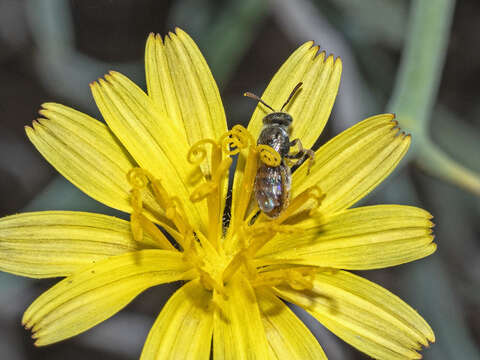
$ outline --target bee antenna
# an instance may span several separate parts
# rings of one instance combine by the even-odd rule
[[[252,98],[252,99],[256,100],[264,105],[270,109],[274,112],[276,111],[273,108],[267,104],[260,98],[256,95],[252,93],[248,92],[245,92],[244,95],[246,97]]]
[[[299,82],[292,91],[286,101],[281,108],[280,112],[281,111],[283,111],[284,107],[289,103],[292,98],[302,85],[304,83],[300,82]]]

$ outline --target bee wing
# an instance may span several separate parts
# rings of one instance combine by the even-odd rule
[[[289,167],[282,163],[276,167],[271,167],[264,164],[260,165],[255,179],[254,192],[259,207],[268,217],[277,217],[288,205],[290,195],[291,173]]]

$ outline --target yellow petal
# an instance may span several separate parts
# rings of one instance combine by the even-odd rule
[[[176,28],[175,33],[170,33],[163,44],[161,37],[151,34],[147,40],[146,55],[146,69],[149,95],[163,108],[165,113],[175,122],[183,125],[189,141],[190,145],[205,138],[212,138],[216,140],[226,132],[227,128],[224,110],[217,85],[205,60],[196,44],[183,30]]]
[[[159,248],[157,244],[146,234],[141,243],[134,240],[131,234],[129,223],[111,216],[80,212],[53,211],[26,213],[0,218],[0,269],[18,275],[39,278],[67,276],[82,268],[93,264],[107,257],[147,248]]]
[[[296,85],[300,82],[304,82],[299,91],[284,109],[293,117],[292,132],[292,139],[299,138],[307,149],[313,146],[323,129],[329,117],[338,89],[343,65],[338,57],[335,61],[332,55],[325,60],[325,52],[318,54],[318,46],[313,46],[313,42],[307,42],[297,49],[285,62],[272,79],[262,96],[263,100],[275,110],[279,111]],[[256,138],[259,134],[262,126],[262,118],[272,111],[259,103],[250,121],[248,129]]]
[[[181,120],[184,126],[189,145],[191,146],[201,140],[209,138],[217,141],[228,131],[224,109],[218,88],[208,65],[196,44],[184,30],[176,28],[175,33],[171,33],[165,38],[164,49],[168,63],[171,78],[176,94],[175,98],[178,102],[178,106],[181,112]],[[210,164],[211,149],[208,148],[206,161],[200,165],[206,178],[212,177],[212,164]],[[228,181],[223,186],[223,198],[225,198],[228,188]],[[157,49],[161,47],[161,41],[158,37]]]
[[[151,33],[147,40],[145,52],[145,69],[148,95],[159,108],[171,121],[171,125],[177,128],[186,135],[186,129],[183,121],[182,114],[172,78],[171,71],[167,59],[164,45],[160,35]]]
[[[349,207],[362,198],[372,190],[386,177],[390,174],[407,151],[410,144],[410,136],[399,132],[392,114],[383,114],[366,119],[340,134],[321,147],[315,154],[315,162],[311,169],[311,173],[307,175],[307,166],[300,167],[292,176],[292,191],[293,197],[313,185],[318,185],[326,196],[318,210],[323,214],[330,214]]]
[[[432,330],[423,318],[413,309],[397,297],[383,288],[363,278],[344,271],[333,271],[316,274],[313,291],[297,291],[286,287],[278,290],[279,296],[304,308],[326,327],[345,341],[374,358],[381,359],[418,359],[422,356],[415,350],[420,350],[421,345],[428,346],[428,341],[433,342],[435,338]]]
[[[432,216],[426,211],[416,207],[396,205],[377,205],[350,209],[325,217],[314,217],[295,225],[303,230],[296,234],[279,234],[262,248],[257,256],[267,259],[282,259],[289,263],[348,269],[362,270],[380,268],[397,265],[425,257],[434,252],[436,248],[430,231],[433,224],[430,220]]]
[[[194,280],[181,287],[168,301],[161,312],[150,331],[142,352],[141,360],[168,359],[174,360],[179,359],[202,359],[206,360],[210,359],[210,351],[213,329],[213,313],[211,303],[211,292],[207,291],[198,282]]]
[[[107,127],[98,121],[80,112],[59,104],[45,103],[40,113],[47,119],[41,119],[33,124],[33,128],[26,127],[26,132],[30,140],[51,165],[55,167],[59,172],[77,187],[93,198],[111,207],[127,212],[131,212],[130,197],[131,185],[127,182],[126,173],[137,165]],[[160,213],[162,212],[153,200],[153,196],[148,193],[145,200],[146,206],[157,217],[163,221],[167,221]]]
[[[60,282],[40,296],[25,312],[22,322],[26,327],[32,330],[36,346],[41,346],[53,343],[74,336],[87,330],[113,315],[123,308],[139,294],[147,288],[164,283],[191,278],[193,274],[186,262],[184,262],[180,253],[166,250],[142,250],[105,259],[90,267],[83,269]]]
[[[206,206],[204,202],[192,203],[189,198],[194,185],[189,186],[192,168],[187,162],[187,153],[189,149],[185,135],[175,127],[164,113],[160,109],[145,93],[126,77],[113,71],[111,74],[91,85],[92,91],[97,105],[110,128],[142,168],[150,172],[153,176],[161,181],[167,192],[173,196],[178,196],[195,228],[203,230],[202,221],[206,224]]]
[[[342,69],[342,63],[340,58],[334,59],[333,54],[324,60],[325,53],[321,53],[312,62],[310,67],[303,78],[303,84],[297,97],[285,107],[285,110],[292,115],[293,121],[291,139],[300,139],[304,147],[311,148],[319,137],[325,126],[330,115],[339,87]]]
[[[154,100],[175,125],[181,128],[187,139],[190,147],[199,141],[208,138],[217,140],[228,130],[223,106],[216,83],[206,62],[194,41],[182,29],[176,28],[175,33],[170,33],[164,43],[159,35],[150,34],[146,47],[145,60],[147,84],[149,96]],[[210,161],[210,149],[207,149],[208,155],[207,160],[201,167],[205,175],[211,175],[212,171]]]
[[[318,342],[309,330],[297,316],[284,303],[268,290],[260,288],[256,290],[257,298],[261,313],[266,335],[271,348],[277,359],[293,359],[306,360],[310,359],[314,360],[327,358]]]
[[[215,293],[215,307],[213,345],[214,357],[216,360],[227,359],[231,360],[242,359],[269,359],[269,350],[257,301],[254,292],[249,283],[242,275],[232,278],[225,288],[227,299]]]

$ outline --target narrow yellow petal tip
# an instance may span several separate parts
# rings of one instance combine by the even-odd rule
[[[106,75],[104,80],[104,78],[97,79],[99,80],[94,84],[97,86],[103,87],[107,87],[108,85],[107,81],[105,80],[108,80],[108,75]]]
[[[314,40],[310,40],[301,45],[301,47],[307,46],[309,47],[313,47],[315,43]]]
[[[317,52],[319,51],[317,49],[316,59],[318,59],[317,61],[325,62],[326,55],[326,51]]]
[[[184,35],[188,35],[186,36],[190,37],[184,30],[179,27],[175,27],[174,30],[177,35],[181,34]]]
[[[34,121],[33,119],[32,125],[32,129],[33,131],[37,131],[41,125],[38,120],[39,119],[35,119]]]
[[[107,73],[113,77],[118,76],[122,76],[124,75],[119,72],[114,70],[111,70]]]
[[[329,54],[325,61],[325,62],[333,65],[334,61],[334,54]]]
[[[104,75],[104,80],[105,78],[106,82],[110,83],[112,81],[113,77],[111,73],[112,72],[108,72],[108,73]],[[101,79],[100,82],[102,81]]]
[[[61,108],[67,108],[66,106],[59,103],[53,102],[46,102],[41,104],[41,108],[48,110],[56,109]]]
[[[411,143],[411,141],[412,135],[410,134],[406,134],[405,136],[405,140],[409,142],[407,143]]]

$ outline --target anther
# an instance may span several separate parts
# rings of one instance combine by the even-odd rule
[[[131,186],[135,189],[142,189],[146,187],[148,183],[148,173],[143,169],[137,167],[132,169],[127,173],[127,180]]]
[[[267,145],[266,145],[261,144],[256,146],[256,150],[259,154],[260,159],[265,165],[273,167],[276,167],[280,165],[282,159],[279,153],[271,147]]]
[[[195,165],[199,165],[201,163],[206,159],[207,155],[207,150],[205,149],[205,145],[212,145],[212,148],[215,148],[219,146],[217,142],[215,140],[207,138],[199,141],[192,145],[188,152],[187,157],[188,162]]]
[[[218,189],[219,186],[231,166],[232,160],[231,158],[227,158],[222,161],[218,167],[212,179],[198,186],[191,194],[190,199],[192,202],[196,202],[200,201],[204,199]]]
[[[233,155],[237,154],[242,150],[255,143],[253,138],[246,128],[240,125],[235,125],[232,129],[222,136],[220,140],[224,152],[229,155]]]
[[[289,205],[285,210],[275,221],[280,224],[293,214],[295,212],[300,209],[310,200],[314,200],[316,205],[309,210],[310,217],[317,209],[321,204],[326,195],[327,194],[323,193],[318,185],[315,185],[308,188],[294,198]]]

